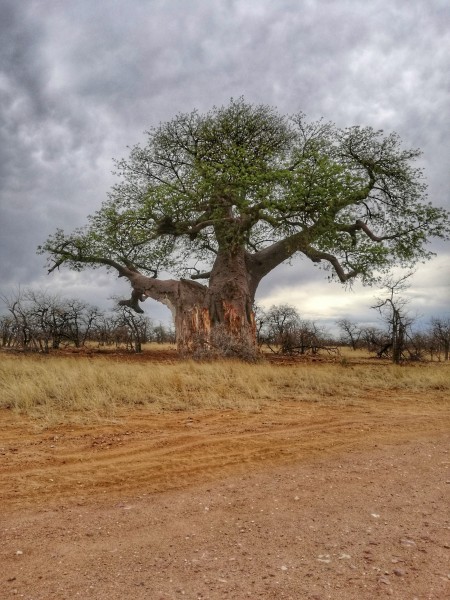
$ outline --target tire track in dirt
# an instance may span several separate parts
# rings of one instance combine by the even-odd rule
[[[39,431],[34,423],[19,420],[6,411],[0,414],[0,497],[5,510],[42,504],[83,502],[94,494],[122,495],[140,490],[148,493],[183,487],[189,484],[264,466],[303,460],[376,445],[385,442],[393,443],[433,435],[442,435],[450,430],[450,410],[443,397],[424,398],[419,394],[400,397],[384,392],[382,397],[375,393],[365,398],[352,399],[350,404],[339,405],[284,401],[265,405],[259,412],[225,411],[202,411],[156,414],[144,410],[122,413],[117,423],[82,426],[65,425]]]

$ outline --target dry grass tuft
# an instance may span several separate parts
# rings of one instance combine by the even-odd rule
[[[362,402],[369,392],[382,394],[383,390],[398,390],[400,395],[422,392],[425,402],[428,395],[440,392],[450,394],[450,365],[436,364],[401,367],[386,365],[303,364],[286,366],[263,364],[252,365],[235,362],[198,363],[187,361],[168,364],[129,362],[114,358],[85,358],[13,356],[2,355],[0,359],[0,408],[9,409],[49,422],[88,421],[114,417],[121,410],[128,407],[145,407],[156,412],[201,409],[234,409],[257,411],[266,403],[283,400],[351,404]]]

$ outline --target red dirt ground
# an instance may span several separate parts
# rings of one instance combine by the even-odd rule
[[[374,392],[353,406],[322,406],[318,403],[282,402],[267,406],[257,413],[235,411],[152,414],[143,409],[124,413],[115,423],[86,426],[65,425],[44,429],[7,411],[0,412],[0,514],[1,549],[0,598],[36,600],[86,598],[99,600],[148,599],[308,599],[365,600],[389,597],[401,600],[450,599],[450,406],[438,389],[432,397]]]

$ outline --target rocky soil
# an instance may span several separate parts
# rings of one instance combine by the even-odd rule
[[[255,413],[234,412],[151,415],[143,411],[125,414],[114,423],[88,426],[60,426],[46,429],[4,411],[0,416],[0,536],[0,599],[23,598],[28,600],[71,599],[122,600],[217,599],[370,600],[387,597],[401,600],[450,599],[450,411],[446,400],[374,396],[351,407],[286,402]]]

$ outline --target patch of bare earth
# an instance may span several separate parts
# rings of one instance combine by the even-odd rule
[[[116,423],[91,426],[66,425],[43,429],[4,410],[0,414],[0,535],[0,599],[23,598],[30,600],[89,598],[101,600],[146,599],[330,599],[363,600],[390,597],[401,600],[450,598],[450,411],[447,399],[437,390],[433,398],[384,392],[357,399],[353,405],[335,406],[301,402],[272,403],[255,412],[232,411],[152,414],[144,409],[125,412]]]

